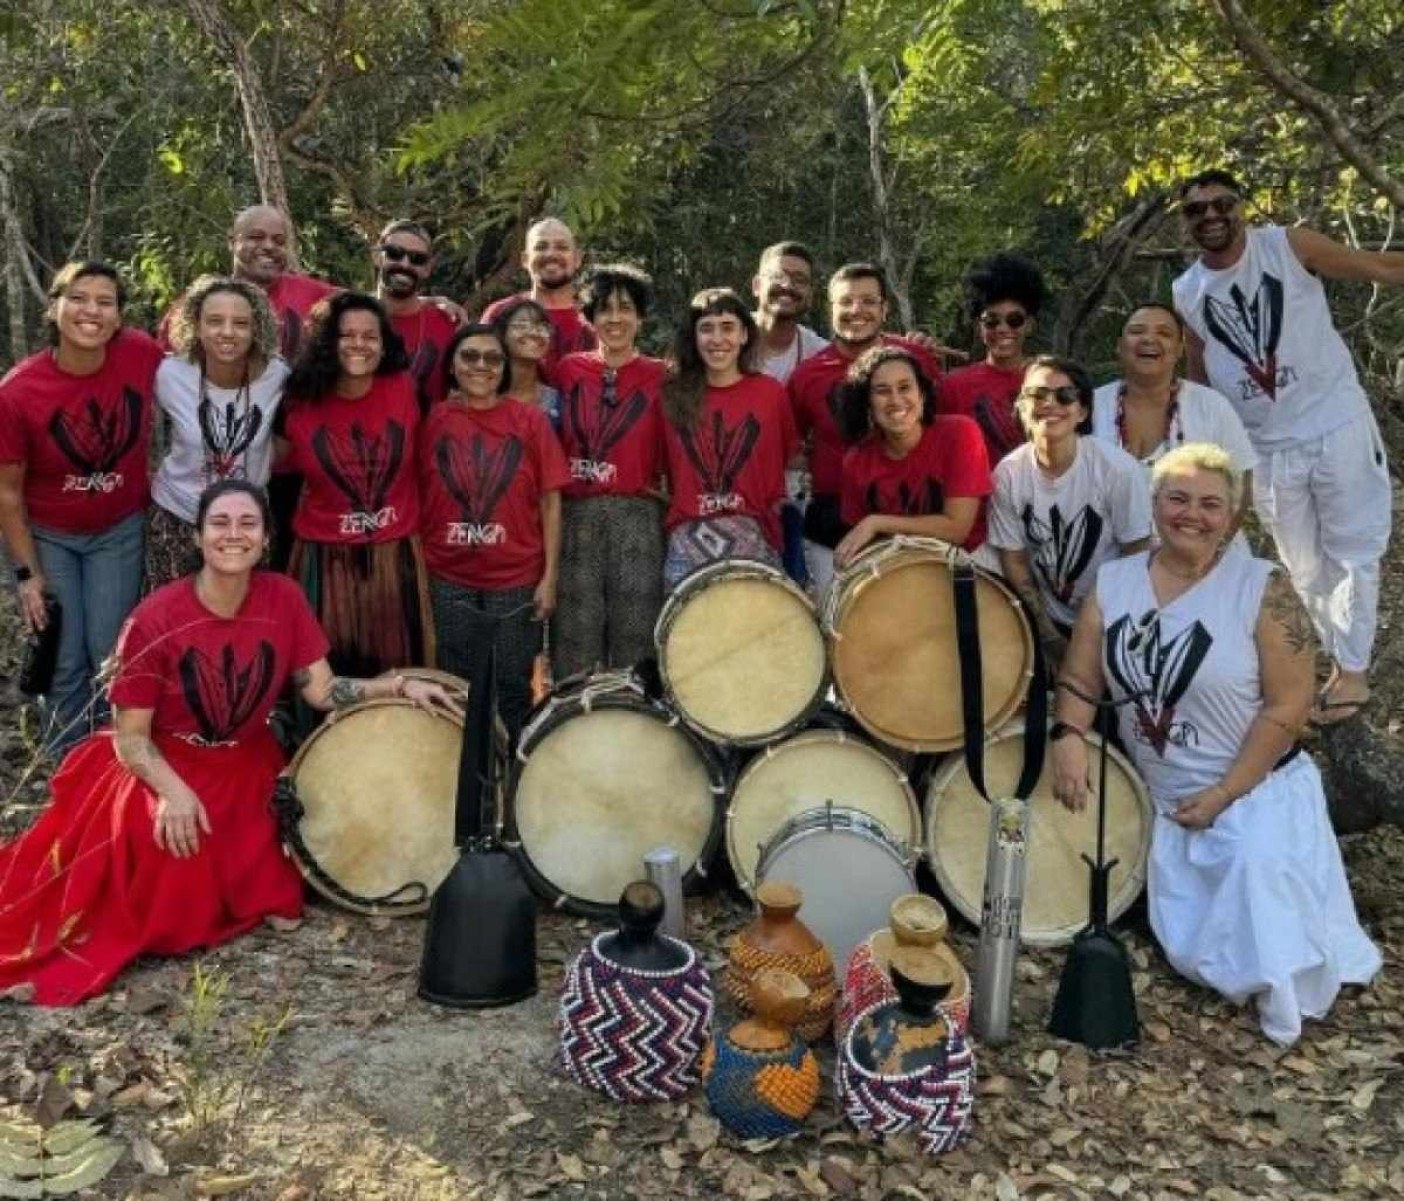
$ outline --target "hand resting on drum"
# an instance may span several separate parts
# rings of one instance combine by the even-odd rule
[[[327,659],[321,659],[307,668],[293,674],[292,680],[303,700],[312,707],[325,711],[341,709],[370,700],[390,698],[403,698],[426,710],[440,709],[461,718],[465,715],[461,700],[437,682],[407,678],[398,675],[384,676],[373,679],[358,679],[334,675]]]

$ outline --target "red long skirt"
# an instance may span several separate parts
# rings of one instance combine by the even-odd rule
[[[284,758],[272,735],[262,732],[231,747],[196,747],[170,737],[157,740],[163,756],[205,805],[213,833],[200,835],[198,853],[181,859],[156,847],[152,828],[156,795],[117,760],[111,733],[96,734],[71,751],[52,780],[52,802],[34,826],[0,851],[0,988],[34,984],[36,1003],[52,1006],[74,1005],[104,990],[128,963],[141,954],[173,955],[222,943],[251,929],[269,914],[292,918],[302,913],[301,876],[282,851],[268,801]]]

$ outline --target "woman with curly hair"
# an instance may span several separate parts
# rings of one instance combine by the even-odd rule
[[[692,572],[720,559],[749,558],[780,567],[781,533],[779,507],[786,495],[785,468],[799,446],[798,432],[785,390],[773,379],[755,370],[760,335],[752,315],[735,291],[715,287],[696,294],[674,344],[674,372],[663,388],[665,459],[671,486],[665,525],[669,535],[664,565],[664,590],[670,590]]]
[[[865,353],[849,372],[841,400],[840,421],[846,440],[853,443],[842,464],[841,519],[849,529],[835,549],[835,562],[841,567],[877,538],[899,534],[934,537],[977,552],[985,540],[984,504],[993,487],[980,428],[968,416],[935,414],[935,388],[911,353],[899,347],[882,346]]]
[[[991,468],[1026,439],[1015,410],[1027,363],[1025,345],[1048,295],[1039,268],[1021,256],[1001,252],[976,264],[964,281],[969,315],[976,324],[986,354],[982,360],[948,374],[940,383],[938,402],[939,411],[972,417],[983,432]]]
[[[337,673],[372,676],[391,667],[433,664],[434,642],[426,572],[418,534],[420,515],[416,458],[419,410],[406,352],[379,302],[367,294],[345,292],[318,303],[288,383],[284,437],[288,464],[305,478],[292,525],[295,539],[287,571],[301,584],[331,644],[329,659]]]
[[[267,485],[272,465],[274,422],[289,370],[278,352],[278,327],[264,291],[245,280],[208,275],[198,278],[182,298],[169,328],[174,353],[163,362],[156,376],[155,400],[166,418],[169,434],[167,451],[152,481],[152,503],[147,514],[145,591],[149,591],[199,569],[201,561],[193,524],[199,498],[206,486],[227,479],[242,479],[260,487]]]

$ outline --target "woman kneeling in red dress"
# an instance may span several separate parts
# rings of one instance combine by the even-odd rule
[[[213,484],[202,496],[196,525],[204,565],[199,572],[155,591],[134,610],[118,642],[111,691],[115,730],[93,735],[70,753],[52,779],[52,803],[31,829],[0,851],[0,996],[54,1006],[73,1005],[102,991],[131,960],[142,954],[176,954],[228,941],[268,918],[296,919],[302,908],[302,878],[282,851],[269,800],[284,758],[266,720],[289,679],[308,703],[324,710],[379,696],[403,695],[426,707],[458,708],[440,686],[395,677],[368,681],[334,677],[325,657],[329,645],[299,587],[289,578],[257,568],[268,538],[268,512],[262,491],[241,480]]]

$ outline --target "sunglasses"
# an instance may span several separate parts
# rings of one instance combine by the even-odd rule
[[[1181,210],[1185,217],[1192,220],[1199,219],[1211,211],[1218,216],[1225,216],[1232,212],[1239,202],[1239,197],[1231,195],[1223,195],[1203,201],[1188,202],[1181,205]]]
[[[1029,321],[1026,314],[1017,312],[1007,314],[985,313],[980,316],[980,323],[985,329],[992,330],[999,328],[1002,324],[1013,330],[1019,330]]]
[[[1071,385],[1064,385],[1056,388],[1041,386],[1024,387],[1020,390],[1019,397],[1034,404],[1050,399],[1065,407],[1080,403],[1082,398],[1077,389]]]
[[[485,351],[473,349],[462,349],[455,353],[455,361],[466,366],[482,365],[494,368],[499,368],[505,363],[505,357],[501,352],[493,350]]]
[[[375,248],[390,262],[399,263],[407,260],[413,266],[422,267],[430,263],[431,255],[425,252],[412,250],[393,244],[383,244]]]

